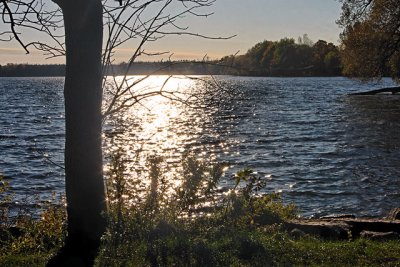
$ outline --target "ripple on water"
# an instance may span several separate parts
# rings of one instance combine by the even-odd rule
[[[266,192],[282,192],[284,202],[295,202],[305,216],[317,216],[335,213],[349,213],[374,216],[382,215],[393,207],[400,206],[400,134],[400,96],[347,97],[346,93],[370,89],[375,85],[361,84],[342,78],[254,78],[221,76],[216,79],[236,94],[228,95],[218,91],[208,91],[204,82],[185,79],[172,79],[167,83],[168,88],[206,94],[201,98],[194,99],[192,104],[201,108],[196,108],[158,97],[146,99],[141,106],[136,106],[105,126],[105,156],[109,156],[115,146],[123,147],[126,154],[130,159],[131,181],[135,178],[134,170],[146,171],[146,156],[156,154],[163,156],[173,171],[185,152],[192,151],[199,158],[223,161],[231,166],[220,186],[227,187],[233,185],[229,178],[233,172],[245,167],[251,167],[268,180]],[[63,78],[0,78],[0,171],[10,182],[19,199],[32,194],[47,198],[53,191],[63,192],[63,170],[51,164],[43,155],[62,166],[64,139],[64,128],[62,90]],[[154,77],[150,82],[155,84],[163,82],[164,77]],[[391,86],[390,80],[384,80],[382,86]],[[145,189],[147,184],[143,183],[139,186]]]

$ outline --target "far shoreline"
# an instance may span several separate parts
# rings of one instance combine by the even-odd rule
[[[243,77],[274,77],[281,78],[318,77],[322,78],[327,77],[343,77],[345,76],[334,74],[330,75],[325,73],[319,75],[317,71],[304,74],[304,69],[280,69],[274,74],[263,74],[261,70],[252,70],[240,69],[217,62],[189,61],[174,61],[170,62],[136,62],[129,69],[128,76],[143,75],[202,75],[206,76],[213,75],[217,76],[221,75]],[[8,64],[6,65],[0,65],[0,77],[65,77],[65,64]],[[114,72],[108,71],[107,76],[116,76],[125,75],[127,67],[124,63],[112,66]]]

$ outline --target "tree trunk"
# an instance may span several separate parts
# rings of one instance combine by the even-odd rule
[[[91,265],[100,244],[100,238],[105,230],[105,220],[102,216],[106,208],[103,175],[101,130],[102,78],[101,61],[103,30],[101,0],[57,0],[57,4],[61,7],[64,17],[66,49],[66,71],[64,92],[65,104],[66,137],[65,150],[66,197],[67,201],[68,229],[67,241],[60,260],[65,266],[66,258],[80,259],[83,266]],[[55,264],[60,266],[60,261]]]
[[[356,95],[360,96],[361,95],[374,95],[378,94],[387,93],[395,94],[400,93],[400,87],[387,87],[389,88],[384,88],[380,89],[372,90],[364,92],[352,93],[348,95],[351,95],[356,96]]]

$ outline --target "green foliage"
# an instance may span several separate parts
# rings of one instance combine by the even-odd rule
[[[141,191],[133,192],[125,178],[126,170],[122,151],[118,151],[112,156],[108,182],[109,213],[107,214],[108,230],[104,237],[100,254],[96,260],[95,266],[351,266],[400,266],[400,241],[374,242],[366,240],[346,241],[323,241],[307,235],[299,239],[293,239],[282,229],[282,223],[297,216],[294,205],[282,205],[279,194],[260,194],[267,182],[250,169],[240,170],[232,179],[233,185],[232,189],[221,193],[218,183],[223,174],[224,165],[200,161],[188,154],[182,161],[182,178],[179,189],[171,190],[165,176],[165,163],[160,157],[150,157],[148,161],[149,177],[150,183],[144,195]],[[8,239],[0,238],[0,266],[44,266],[48,258],[61,246],[65,233],[65,210],[59,206],[53,206],[46,210],[38,220],[34,220],[27,214],[21,215],[14,225],[23,231],[17,235],[9,235]],[[129,196],[139,194],[143,198],[130,200]]]
[[[16,215],[11,217],[8,211],[8,205],[12,200],[12,196],[7,192],[9,184],[0,177],[0,206],[2,209],[0,225],[0,266],[44,266],[50,255],[59,249],[63,243],[66,231],[65,227],[66,215],[65,210],[61,204],[49,206],[40,214],[40,219],[35,218],[35,216],[26,210],[20,209]],[[53,203],[58,202],[54,197],[51,202]]]
[[[97,261],[97,266],[201,266],[227,266],[241,263],[242,259],[246,261],[261,256],[263,249],[259,241],[248,235],[260,225],[277,225],[284,220],[295,216],[295,210],[293,206],[285,206],[280,203],[278,195],[261,195],[257,193],[266,186],[266,181],[249,169],[239,171],[234,178],[236,185],[232,190],[222,193],[218,191],[218,184],[224,172],[224,164],[214,164],[204,161],[200,161],[191,155],[186,155],[181,162],[181,175],[176,176],[182,178],[178,187],[172,190],[165,186],[163,160],[158,157],[150,157],[148,161],[149,165],[149,176],[150,184],[146,195],[143,195],[144,200],[129,204],[122,196],[131,194],[135,195],[140,192],[131,193],[124,180],[124,168],[121,162],[122,157],[120,150],[112,160],[112,165],[110,169],[109,192],[115,192],[109,195],[110,203],[109,228],[104,238],[104,245]],[[238,249],[235,244],[241,244]]]
[[[8,182],[6,181],[5,180],[3,176],[1,174],[0,176],[0,196],[6,192],[8,190],[9,186]]]
[[[30,253],[45,253],[60,247],[63,243],[66,229],[65,228],[66,213],[60,206],[53,206],[42,212],[40,220],[35,220],[30,216],[26,215],[18,219],[15,226],[23,230],[23,234],[14,241],[16,241],[12,246],[12,250],[14,254]]]
[[[1,205],[0,206],[0,222],[7,222],[9,214],[8,213],[8,207],[7,203],[9,203],[11,199],[11,196],[7,195],[7,193],[9,186],[8,182],[6,181],[2,175],[0,175],[0,204],[3,204]]]
[[[338,23],[344,28],[341,37],[342,45],[343,49],[341,55],[343,61],[344,71],[345,75],[358,78],[365,80],[379,79],[385,76],[390,76],[398,82],[400,78],[399,65],[400,41],[399,43],[400,34],[398,26],[400,22],[400,12],[398,0],[380,0],[364,1],[342,0],[343,4],[341,17]]]
[[[245,55],[233,56],[222,58],[221,62],[227,65],[231,65],[238,70],[236,74],[248,75],[287,76],[324,76],[341,75],[341,60],[339,50],[334,44],[321,40],[314,44],[305,34],[303,38],[299,38],[299,42],[295,43],[294,39],[288,38],[284,38],[278,41],[263,41],[250,48]]]
[[[161,184],[153,177],[146,200],[133,208],[123,205],[121,211],[110,210],[109,219],[109,230],[104,238],[102,249],[95,266],[293,266],[326,265],[330,266],[361,265],[400,264],[400,249],[399,242],[393,242],[389,245],[362,240],[353,242],[329,242],[306,236],[300,239],[293,239],[281,228],[284,221],[295,218],[297,213],[294,205],[283,205],[280,200],[280,195],[261,193],[267,182],[250,169],[240,170],[233,178],[234,187],[230,191],[225,192],[216,199],[210,197],[218,191],[217,184],[223,172],[223,165],[219,166],[196,160],[193,156],[187,156],[182,162],[182,172],[185,176],[180,186],[170,197],[167,203],[161,196],[168,190],[160,189]],[[162,176],[163,162],[160,158],[152,158],[149,162],[152,175]],[[123,213],[121,217],[116,216],[119,212]]]
[[[223,164],[217,164],[209,166],[207,163],[198,161],[193,156],[187,156],[182,162],[182,174],[183,180],[181,186],[176,189],[176,193],[174,197],[175,204],[183,211],[190,209],[202,204],[207,200],[213,197],[214,190],[216,189],[219,181],[223,174]]]

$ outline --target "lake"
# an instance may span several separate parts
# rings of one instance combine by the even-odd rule
[[[293,202],[298,206],[303,216],[319,216],[336,213],[349,213],[361,216],[383,216],[392,208],[400,205],[400,95],[348,96],[348,93],[394,85],[388,78],[377,84],[363,84],[344,78],[267,78],[216,76],[215,80],[205,77],[190,78],[178,76],[167,81],[165,90],[176,90],[182,93],[178,102],[158,96],[145,99],[141,103],[108,120],[104,126],[104,141],[105,163],[116,147],[122,147],[125,155],[131,159],[128,168],[128,180],[137,180],[137,174],[146,170],[146,157],[153,155],[163,156],[172,178],[175,166],[185,153],[192,153],[199,158],[228,163],[229,167],[220,186],[225,189],[233,185],[231,177],[238,170],[249,167],[269,181],[265,192],[280,192],[285,203]],[[64,133],[63,78],[0,78],[0,172],[10,184],[15,196],[14,205],[18,206],[35,197],[35,202],[45,204],[53,193],[63,193],[63,169],[56,165],[63,165]],[[146,81],[139,90],[149,90],[163,84],[167,76],[155,76]]]

